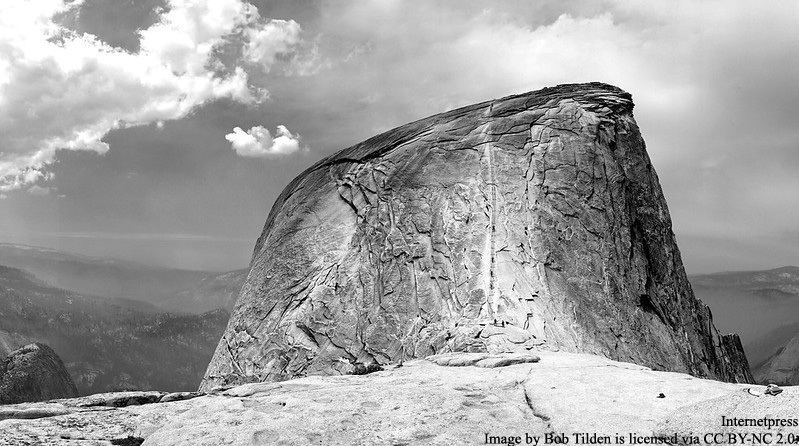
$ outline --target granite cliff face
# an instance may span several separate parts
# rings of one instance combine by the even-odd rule
[[[277,381],[308,375],[350,373],[355,364],[388,363],[450,351],[484,352],[522,351],[535,347],[590,353],[655,368],[732,381],[753,381],[737,335],[720,336],[713,324],[709,309],[694,297],[682,265],[665,200],[632,113],[632,96],[615,87],[593,83],[561,86],[465,107],[411,123],[374,137],[317,163],[291,182],[274,204],[254,251],[251,268],[226,331],[209,366],[201,388],[261,381]]]
[[[52,399],[73,397],[77,396],[77,390],[62,361],[52,349],[46,345],[38,343],[32,343],[12,352],[5,358],[0,360],[0,404],[11,404],[24,402],[43,401]]]

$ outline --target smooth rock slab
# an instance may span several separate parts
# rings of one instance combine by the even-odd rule
[[[102,406],[111,407],[123,407],[156,403],[160,401],[167,393],[158,391],[129,391],[127,392],[121,392],[98,394],[86,397],[84,397],[84,407]]]
[[[163,396],[158,402],[163,403],[177,401],[182,401],[190,399],[200,397],[206,394],[203,392],[174,392]]]
[[[17,408],[13,407],[9,408],[0,406],[0,420],[11,419],[30,419],[45,418],[73,413],[76,411],[63,407],[59,407],[55,406],[51,407],[31,408]]]
[[[85,407],[86,400],[76,399],[8,406],[2,409],[65,408],[76,412],[47,418],[0,420],[0,445],[109,445],[111,440],[131,436],[145,438],[144,445],[336,445],[438,445],[485,444],[485,435],[541,435],[546,432],[616,434],[638,433],[645,435],[669,433],[712,432],[720,429],[721,414],[740,417],[789,416],[799,412],[799,389],[787,388],[779,396],[754,397],[744,392],[748,387],[763,391],[765,387],[710,381],[679,373],[657,372],[635,364],[616,362],[593,355],[537,351],[540,361],[496,368],[440,366],[425,360],[410,361],[401,366],[363,376],[311,377],[276,383],[253,383],[188,400],[123,407]],[[781,429],[783,435],[798,430]]]
[[[457,367],[466,366],[474,366],[486,368],[490,368],[505,367],[511,365],[527,363],[534,363],[540,360],[538,356],[531,354],[495,354],[473,353],[447,353],[445,354],[428,356],[425,359],[438,365],[443,366]]]

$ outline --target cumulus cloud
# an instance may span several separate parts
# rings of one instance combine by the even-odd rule
[[[33,194],[31,195],[44,196],[49,195],[51,191],[51,188],[47,187],[43,187],[38,185],[34,185],[27,189],[28,193]]]
[[[250,28],[246,32],[249,41],[244,49],[244,56],[250,63],[260,64],[267,72],[274,63],[277,56],[283,54],[289,54],[293,48],[297,46],[301,41],[301,30],[298,24],[294,21],[274,20],[264,26],[257,28]]]
[[[294,21],[268,20],[259,16],[256,8],[243,0],[169,0],[167,9],[160,12],[160,21],[140,32],[140,49],[135,53],[111,46],[92,35],[75,32],[60,25],[54,18],[80,7],[81,2],[61,0],[0,1],[0,192],[24,188],[45,177],[45,166],[53,160],[57,149],[84,150],[104,153],[110,148],[102,139],[110,130],[183,118],[203,104],[223,98],[250,104],[258,103],[266,97],[266,91],[251,86],[248,70],[255,66],[267,71],[281,53],[289,53],[300,40],[301,27]],[[243,55],[227,68],[218,59],[216,50],[232,42],[243,48]]]
[[[251,128],[245,132],[239,127],[235,127],[232,133],[227,134],[225,138],[231,142],[232,148],[237,154],[243,157],[262,158],[272,157],[297,153],[300,149],[300,135],[292,134],[284,125],[278,125],[276,131],[276,135],[273,137],[269,130],[261,126],[256,126]]]
[[[329,6],[322,13],[321,35],[329,42],[326,51],[338,53],[338,71],[321,87],[332,91],[331,96],[365,97],[380,91],[386,95],[383,104],[394,104],[391,113],[372,113],[377,119],[407,111],[411,118],[478,101],[568,82],[603,81],[618,85],[634,94],[638,107],[672,123],[682,113],[691,113],[720,99],[725,102],[748,95],[757,103],[778,104],[781,112],[769,117],[774,123],[792,115],[782,112],[796,99],[797,90],[773,94],[797,75],[795,24],[799,14],[794,2],[779,0],[769,2],[725,1],[713,0],[698,2],[684,0],[645,2],[608,1],[542,2],[484,2],[463,0],[456,9],[445,2],[425,2],[409,9],[398,2],[375,2]],[[753,103],[748,99],[739,104],[720,104],[717,111],[728,115],[739,106]],[[657,155],[680,157],[690,150],[687,146],[682,151],[670,150]],[[780,70],[765,69],[779,65]]]

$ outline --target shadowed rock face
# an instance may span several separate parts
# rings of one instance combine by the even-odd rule
[[[277,199],[255,248],[250,273],[201,387],[287,379],[306,375],[350,373],[353,363],[386,363],[450,351],[486,352],[521,351],[538,346],[595,354],[656,368],[733,381],[753,381],[737,337],[718,336],[707,307],[695,298],[686,277],[672,230],[666,203],[633,116],[631,96],[616,87],[593,83],[560,86],[462,108],[399,127],[322,160],[295,179]]]
[[[0,361],[0,404],[10,404],[26,402],[42,401],[61,398],[68,398],[77,396],[77,390],[62,361],[52,349],[46,345],[38,343],[32,343],[12,352],[8,356]]]

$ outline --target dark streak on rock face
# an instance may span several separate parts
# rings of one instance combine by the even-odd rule
[[[540,345],[595,354],[656,368],[733,381],[753,381],[737,337],[721,337],[713,326],[709,309],[694,297],[682,265],[665,200],[633,116],[631,96],[616,87],[593,83],[560,86],[462,108],[399,127],[331,156],[306,170],[283,191],[272,209],[254,251],[250,272],[226,331],[209,366],[201,388],[255,381],[282,380],[312,374],[343,374],[348,363],[386,363],[451,351],[492,352],[523,351]]]

